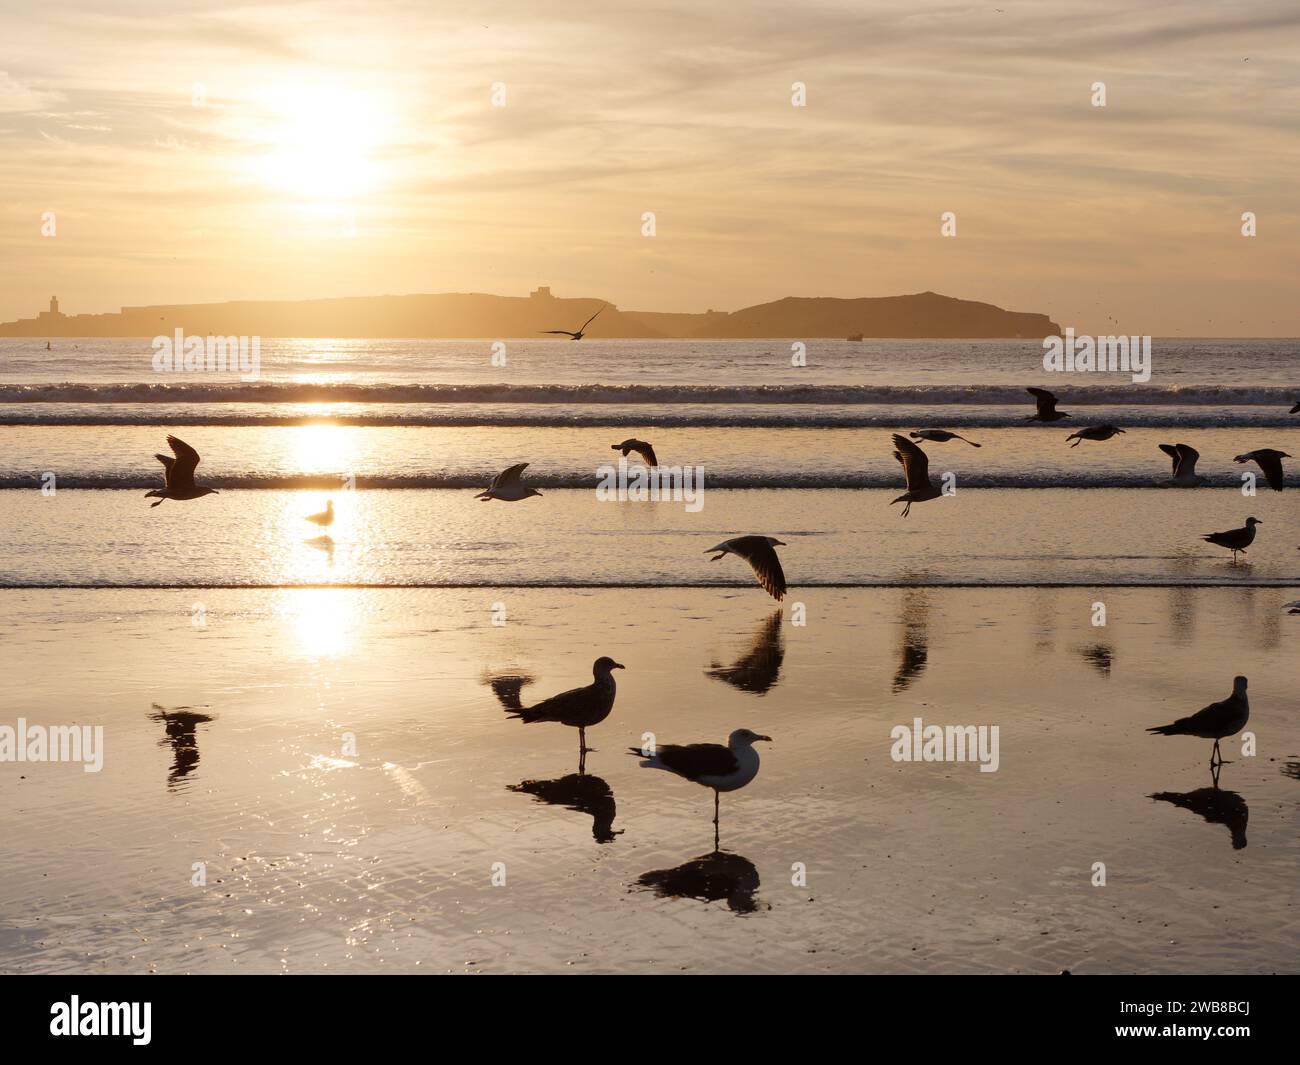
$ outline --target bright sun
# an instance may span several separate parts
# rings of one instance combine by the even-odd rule
[[[261,175],[268,184],[301,197],[318,200],[342,200],[354,198],[375,188],[379,175],[375,155],[381,139],[385,109],[376,99],[365,93],[349,89],[296,87],[269,92],[264,99],[269,121],[265,136],[269,147],[262,161]]]

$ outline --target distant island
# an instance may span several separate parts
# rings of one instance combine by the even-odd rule
[[[66,315],[55,297],[36,317],[0,324],[0,337],[151,337],[182,329],[188,334],[326,338],[528,338],[550,329],[575,330],[602,306],[606,307],[588,331],[591,339],[921,338],[1040,338],[1061,333],[1060,327],[1045,314],[1008,311],[988,304],[931,293],[868,298],[791,297],[730,312],[710,310],[702,313],[621,311],[614,304],[595,298],[558,298],[543,286],[526,297],[455,293],[333,298],[302,301],[235,301],[227,303],[125,307],[116,313]]]

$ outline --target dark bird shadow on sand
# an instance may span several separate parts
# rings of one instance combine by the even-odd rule
[[[168,790],[177,790],[186,778],[197,768],[200,758],[197,740],[197,729],[200,724],[209,723],[215,719],[190,707],[165,708],[155,703],[151,705],[154,711],[149,716],[150,720],[164,723],[166,736],[157,744],[161,747],[171,746],[173,763],[168,775]]]
[[[575,773],[553,780],[526,780],[517,785],[506,786],[509,791],[531,795],[539,803],[558,806],[593,817],[592,834],[598,844],[611,843],[623,830],[613,831],[612,824],[616,815],[616,805],[613,793],[607,782],[600,777],[583,773]]]
[[[747,653],[730,666],[723,666],[715,661],[712,668],[706,671],[707,675],[723,681],[740,690],[760,695],[764,694],[777,684],[785,653],[782,632],[783,610],[777,609],[754,634],[751,646]]]
[[[1247,847],[1246,833],[1249,813],[1248,805],[1239,793],[1220,789],[1218,783],[1218,771],[1212,773],[1213,785],[1186,793],[1163,792],[1150,795],[1153,800],[1166,802],[1199,815],[1208,823],[1225,825],[1230,832],[1234,851]]]
[[[757,868],[742,856],[720,851],[715,851],[686,862],[676,868],[650,871],[639,877],[635,886],[653,891],[659,898],[679,898],[710,902],[725,900],[730,910],[740,914],[748,914],[770,907],[755,898],[760,885]]]

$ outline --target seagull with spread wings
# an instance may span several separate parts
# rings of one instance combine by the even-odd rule
[[[892,434],[892,440],[895,447],[894,456],[903,466],[907,490],[904,494],[891,501],[891,505],[903,501],[906,505],[902,513],[903,518],[908,516],[912,503],[938,498],[944,494],[930,477],[928,456],[917,444],[899,434]]]
[[[602,305],[582,326],[577,332],[572,332],[565,330],[555,330],[539,331],[546,334],[561,335],[566,335],[575,341],[580,340],[584,337],[587,326],[604,310],[606,305]]]
[[[1058,411],[1056,407],[1058,400],[1054,394],[1044,389],[1036,387],[1030,387],[1025,390],[1036,398],[1036,413],[1028,417],[1028,421],[1053,422],[1069,417],[1069,413]]]
[[[200,461],[199,453],[192,447],[174,435],[168,435],[166,439],[173,452],[173,457],[156,452],[155,457],[165,466],[165,488],[148,491],[145,498],[157,498],[151,507],[158,507],[165,499],[180,500],[191,500],[210,494],[217,494],[217,489],[197,486],[194,479],[195,470]]]
[[[787,590],[786,580],[778,557],[774,549],[775,546],[787,546],[784,542],[768,536],[748,535],[730,539],[708,549],[705,553],[718,552],[711,560],[716,562],[728,554],[733,554],[749,563],[761,587],[777,601],[781,601]]]
[[[629,438],[619,444],[612,445],[611,449],[620,451],[625,459],[630,452],[634,452],[650,467],[658,467],[657,459],[651,443],[633,438]]]
[[[1069,446],[1073,448],[1078,446],[1082,440],[1103,441],[1107,440],[1118,434],[1122,434],[1126,431],[1110,424],[1088,427],[1069,435],[1066,439],[1076,441]]]
[[[541,496],[540,492],[522,484],[521,479],[524,470],[529,466],[528,462],[517,464],[499,473],[494,479],[490,487],[474,498],[484,501],[495,499],[505,501],[518,501],[534,496]]]
[[[1200,453],[1189,445],[1183,444],[1161,444],[1157,446],[1172,459],[1172,480],[1166,483],[1178,486],[1195,486],[1205,482],[1205,478],[1197,475],[1195,469]]]
[[[1287,453],[1271,449],[1259,449],[1235,456],[1234,461],[1238,463],[1253,461],[1258,464],[1265,477],[1267,484],[1275,491],[1282,491],[1284,487],[1284,474],[1281,459],[1292,457]]]

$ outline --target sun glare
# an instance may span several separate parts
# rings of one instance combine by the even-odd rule
[[[269,122],[266,133],[267,151],[261,161],[262,178],[271,186],[306,199],[323,200],[342,200],[356,197],[377,187],[380,175],[376,155],[385,125],[386,108],[372,95],[351,89],[297,87],[270,92],[264,100]]]

